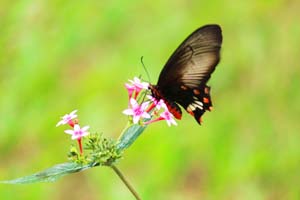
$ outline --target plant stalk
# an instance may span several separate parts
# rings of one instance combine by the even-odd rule
[[[141,199],[138,194],[135,190],[130,184],[127,179],[126,179],[122,173],[116,166],[112,164],[112,165],[109,166],[115,171],[115,172],[123,182],[130,191],[134,196],[137,200],[141,200]]]

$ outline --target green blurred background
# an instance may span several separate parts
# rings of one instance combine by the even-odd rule
[[[91,131],[103,132],[107,137],[117,138],[127,119],[121,112],[127,105],[127,94],[123,85],[128,79],[141,74],[146,78],[139,59],[144,55],[144,61],[151,75],[152,83],[156,82],[159,73],[169,56],[188,34],[204,24],[217,23],[222,26],[224,40],[222,50],[222,59],[210,81],[214,110],[205,114],[203,126],[198,126],[193,118],[185,114],[177,127],[168,127],[164,121],[151,125],[126,153],[118,165],[144,199],[174,200],[215,199],[254,200],[300,199],[300,92],[300,68],[299,64],[300,48],[300,2],[279,0],[253,1],[187,1],[183,0],[165,1],[91,1],[65,1],[1,0],[0,8],[0,179],[11,179],[38,171],[57,163],[65,162],[70,143],[70,137],[63,133],[64,127],[54,127],[60,116],[77,108],[81,125],[91,125]],[[65,177],[54,183],[47,183],[24,185],[0,185],[0,199],[42,199],[46,200],[81,199],[93,200],[104,199],[134,199],[112,170],[105,168],[95,168],[90,170]]]

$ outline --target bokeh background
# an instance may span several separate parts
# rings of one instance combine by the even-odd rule
[[[71,138],[63,133],[64,127],[54,127],[61,116],[77,108],[81,124],[91,125],[91,131],[103,132],[106,137],[116,138],[126,123],[127,118],[120,113],[127,107],[127,93],[122,84],[131,78],[140,75],[147,79],[140,61],[142,55],[154,84],[168,57],[188,34],[204,24],[217,23],[222,26],[224,40],[222,50],[222,59],[210,81],[214,110],[204,115],[204,123],[200,127],[189,114],[184,114],[182,121],[178,121],[178,126],[169,128],[164,121],[151,125],[125,154],[123,159],[117,164],[144,199],[180,200],[209,199],[257,200],[300,199],[300,90],[300,68],[299,64],[300,48],[300,2],[296,0],[241,1],[237,0],[217,1],[187,1],[183,0],[165,1],[110,1],[66,1],[2,0],[0,6],[0,179],[10,179],[29,174],[66,161]],[[42,199],[46,200],[81,199],[91,200],[106,199],[135,199],[110,168],[95,168],[90,170],[64,177],[56,182],[25,185],[0,185],[0,199]]]

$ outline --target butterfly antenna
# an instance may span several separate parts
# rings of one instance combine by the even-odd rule
[[[144,64],[143,59],[143,55],[141,58],[141,62],[144,69],[146,73],[149,80],[147,81],[151,82],[150,76],[148,71]]]

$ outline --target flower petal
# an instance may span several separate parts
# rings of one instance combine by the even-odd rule
[[[130,99],[130,103],[132,107],[132,108],[136,108],[140,106],[138,105],[137,101],[133,98]]]
[[[151,115],[149,113],[145,112],[141,115],[143,118],[151,118]]]
[[[145,110],[148,106],[149,105],[149,101],[145,102],[141,105],[141,110]]]
[[[122,112],[122,113],[126,115],[133,115],[133,110],[131,109],[127,109]]]
[[[137,124],[140,118],[140,116],[134,115],[133,118],[133,123],[136,124]]]
[[[89,132],[84,132],[81,134],[81,138],[82,137],[86,136],[90,134]]]
[[[75,110],[71,112],[70,115],[73,115],[79,110]]]
[[[59,121],[56,125],[56,127],[57,127],[63,124],[65,122],[63,120]]]
[[[72,130],[65,130],[64,132],[68,134],[73,135],[74,133],[74,131]]]
[[[76,132],[80,131],[80,126],[77,124],[75,124],[74,127],[74,132]]]
[[[81,138],[81,136],[79,135],[72,135],[71,139],[73,140]]]
[[[81,128],[81,131],[85,132],[91,127],[87,126],[83,126],[85,127]]]

